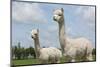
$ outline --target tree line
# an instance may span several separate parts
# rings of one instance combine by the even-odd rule
[[[31,46],[28,48],[21,47],[21,43],[19,41],[17,46],[12,46],[12,59],[25,59],[32,58],[36,58],[36,56],[34,48]]]
[[[28,48],[21,47],[21,43],[19,41],[17,46],[12,46],[12,59],[25,59],[32,58],[36,58],[36,56],[34,48],[31,46]],[[96,49],[94,48],[92,52],[93,55],[96,55]],[[45,48],[45,47],[44,46],[44,48]]]

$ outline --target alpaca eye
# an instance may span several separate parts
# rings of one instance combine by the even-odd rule
[[[61,16],[61,14],[58,15]]]
[[[38,34],[33,34],[36,35]]]

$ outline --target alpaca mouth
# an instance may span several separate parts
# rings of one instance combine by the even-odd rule
[[[32,39],[35,37],[31,36]]]
[[[53,19],[54,21],[58,21],[57,20],[54,16]]]

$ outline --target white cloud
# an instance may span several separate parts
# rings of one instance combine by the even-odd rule
[[[95,28],[95,7],[91,7],[87,6],[89,7],[85,6],[81,6],[75,11],[77,12],[75,12],[78,17],[80,20],[80,21],[85,23],[86,24],[90,27],[91,27],[92,30],[94,30]],[[93,29],[93,28],[94,28],[94,29]]]
[[[57,32],[59,27],[57,25],[53,25],[53,24],[47,27],[49,33]]]
[[[95,7],[89,7],[89,6],[87,7],[86,6],[81,6],[78,8],[76,13],[78,14],[79,17],[81,16],[85,20],[91,23],[94,22],[95,19]],[[80,15],[80,16],[79,15]]]
[[[35,3],[19,2],[12,2],[12,19],[20,22],[38,22],[43,23],[47,21],[45,18],[45,16],[44,12],[39,6],[39,4]]]

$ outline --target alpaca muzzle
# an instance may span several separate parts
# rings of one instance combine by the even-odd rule
[[[32,39],[35,39],[33,38],[35,37],[31,36]]]
[[[56,21],[57,21],[54,15],[53,20]]]

